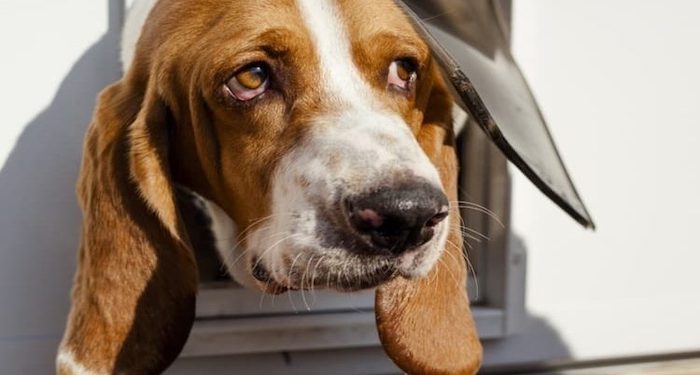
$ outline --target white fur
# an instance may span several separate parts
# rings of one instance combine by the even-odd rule
[[[81,363],[77,362],[73,354],[69,351],[63,348],[61,348],[58,354],[57,359],[57,364],[58,368],[65,370],[74,375],[90,375],[107,374],[107,371],[100,371],[90,370],[85,367]]]
[[[323,247],[318,227],[323,217],[318,216],[322,209],[338,209],[332,205],[343,196],[360,193],[372,187],[407,174],[426,179],[437,186],[442,185],[437,171],[420,147],[408,126],[399,115],[386,109],[355,65],[347,32],[334,0],[297,0],[298,9],[311,36],[320,65],[320,76],[316,81],[320,83],[324,94],[336,107],[312,120],[307,140],[282,158],[273,179],[272,204],[273,218],[269,225],[254,231],[250,238],[251,250],[262,259],[277,281],[294,285],[289,264],[292,259],[293,266],[304,267],[315,262],[336,263],[331,268],[345,267],[352,257],[343,249]],[[444,248],[448,225],[446,220],[438,226],[436,238],[421,249],[405,254],[399,263],[410,276],[422,276],[431,269]],[[306,180],[309,186],[300,186],[299,180]]]
[[[245,257],[241,247],[238,246],[237,239],[238,230],[236,225],[230,217],[215,203],[199,196],[199,198],[203,201],[212,221],[211,229],[215,239],[215,246],[229,273],[237,283],[245,286],[254,287],[255,281],[252,276],[247,265],[248,261]]]
[[[320,62],[321,76],[318,82],[322,83],[326,97],[335,99],[344,109],[338,118],[329,120],[337,122],[328,124],[333,130],[319,136],[324,137],[339,130],[345,131],[342,136],[334,136],[351,143],[358,150],[358,155],[362,155],[364,150],[382,150],[386,146],[377,141],[380,135],[389,137],[400,143],[399,150],[389,150],[379,153],[377,162],[381,163],[396,158],[398,153],[412,157],[411,168],[417,175],[439,184],[437,172],[418,145],[407,124],[395,113],[390,113],[380,104],[371,88],[355,65],[351,50],[350,40],[344,26],[344,21],[340,15],[335,0],[298,0],[297,3],[306,26],[310,33]]]
[[[369,107],[367,100],[371,97],[371,93],[354,64],[351,54],[350,42],[343,25],[344,21],[340,16],[334,0],[298,0],[297,4],[305,24],[311,35],[318,56],[320,60],[321,76],[319,82],[324,85],[326,95],[334,97],[355,107]]]

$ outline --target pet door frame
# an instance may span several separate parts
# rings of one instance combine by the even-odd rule
[[[326,349],[337,349],[381,346],[377,332],[374,311],[374,289],[350,294],[325,291],[312,293],[291,292],[277,296],[263,296],[259,292],[242,288],[231,282],[201,283],[197,302],[196,319],[181,357],[188,358]],[[524,316],[525,274],[525,249],[512,235],[509,224],[511,185],[507,162],[498,149],[491,144],[476,125],[468,123],[458,139],[460,154],[460,200],[467,201],[486,207],[498,218],[502,226],[489,215],[474,209],[462,209],[462,215],[466,226],[488,238],[478,241],[466,239],[465,247],[474,270],[468,282],[473,315],[482,340],[503,338],[517,330]],[[499,0],[509,23],[511,0]],[[132,4],[134,0],[124,0],[125,7]],[[306,309],[309,304],[314,305],[311,310]]]

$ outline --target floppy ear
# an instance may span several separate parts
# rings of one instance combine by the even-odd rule
[[[84,215],[78,267],[72,294],[72,309],[57,360],[58,373],[63,374],[91,372],[149,374],[162,372],[178,355],[188,336],[194,317],[198,276],[194,257],[178,213],[168,165],[168,142],[169,110],[158,94],[154,84],[136,84],[124,80],[107,88],[101,93],[97,110],[85,140],[82,167],[78,183],[78,196]]]
[[[466,289],[466,264],[462,254],[459,209],[451,208],[449,220],[450,230],[445,250],[435,268],[424,279],[410,280],[399,277],[378,288],[376,296],[376,315],[379,334],[385,350],[398,366],[410,374],[472,374],[477,372],[481,362],[482,350],[470,310]],[[418,137],[419,143],[439,171],[443,185],[451,202],[457,202],[457,182],[458,170],[451,114],[451,100],[439,73],[434,71],[435,83],[429,98],[424,117],[424,123]]]

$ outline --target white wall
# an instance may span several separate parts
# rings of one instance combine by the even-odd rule
[[[549,121],[554,136],[599,229],[594,233],[583,231],[514,171],[514,228],[524,238],[529,252],[527,303],[532,313],[548,322],[576,358],[583,359],[677,351],[700,351],[700,239],[698,232],[700,209],[700,14],[700,2],[692,0],[655,1],[651,0],[514,0],[514,51]]]
[[[80,217],[73,191],[80,159],[83,134],[93,109],[95,96],[100,89],[118,76],[117,51],[117,35],[121,14],[119,1],[71,0],[0,0],[0,94],[2,120],[0,133],[0,374],[43,374],[52,372],[55,353],[68,309],[68,297],[75,264]]]
[[[700,173],[696,165],[700,159],[700,94],[700,50],[698,46],[700,5],[697,1],[585,0],[515,0],[515,51],[537,95],[573,175],[600,228],[596,233],[584,232],[515,172],[514,226],[529,247],[528,306],[534,315],[525,333],[509,340],[487,344],[489,363],[566,357],[587,358],[700,349],[700,308],[699,277],[700,250],[694,230],[700,208]],[[52,372],[54,352],[62,331],[74,267],[80,217],[73,191],[84,129],[90,117],[98,90],[119,75],[116,45],[121,12],[118,0],[0,0],[0,45],[4,49],[0,63],[0,98],[3,120],[0,130],[0,369],[1,374],[35,374]]]

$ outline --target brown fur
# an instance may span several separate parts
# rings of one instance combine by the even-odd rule
[[[124,78],[103,91],[85,141],[83,162],[77,193],[85,216],[71,312],[61,348],[88,370],[145,374],[162,372],[175,359],[184,344],[193,321],[198,278],[193,252],[175,203],[173,183],[182,184],[220,205],[241,229],[269,213],[269,181],[278,160],[304,136],[309,117],[328,106],[317,86],[318,64],[308,37],[292,0],[269,1],[161,0],[149,17],[140,40],[132,67]],[[469,309],[465,288],[466,271],[459,246],[449,246],[437,267],[423,280],[397,279],[377,289],[377,324],[386,351],[400,367],[411,373],[475,373],[482,354]],[[382,99],[389,108],[401,113],[440,173],[450,200],[456,201],[456,161],[450,114],[451,101],[426,47],[393,2],[341,0],[340,5],[351,37],[355,61],[377,92],[383,92],[386,68],[393,58],[411,56],[420,62],[420,77],[415,95],[404,101],[385,94]],[[265,60],[277,71],[283,90],[271,90],[254,105],[234,104],[222,94],[221,85],[241,63]],[[453,225],[449,241],[461,245],[460,229]],[[453,224],[460,222],[456,209],[450,219]],[[68,374],[70,369],[59,367],[57,372]],[[264,53],[253,46],[265,45]]]
[[[466,288],[466,268],[461,247],[462,237],[459,228],[459,211],[452,209],[450,215],[451,226],[445,251],[438,263],[426,278],[419,280],[409,280],[398,278],[378,288],[376,296],[377,325],[382,342],[386,351],[401,368],[411,374],[475,374],[481,365],[482,350],[470,311]],[[437,79],[432,92],[418,138],[423,149],[437,167],[449,199],[453,202],[457,200],[457,163],[451,122],[446,118],[451,102],[441,79]]]

